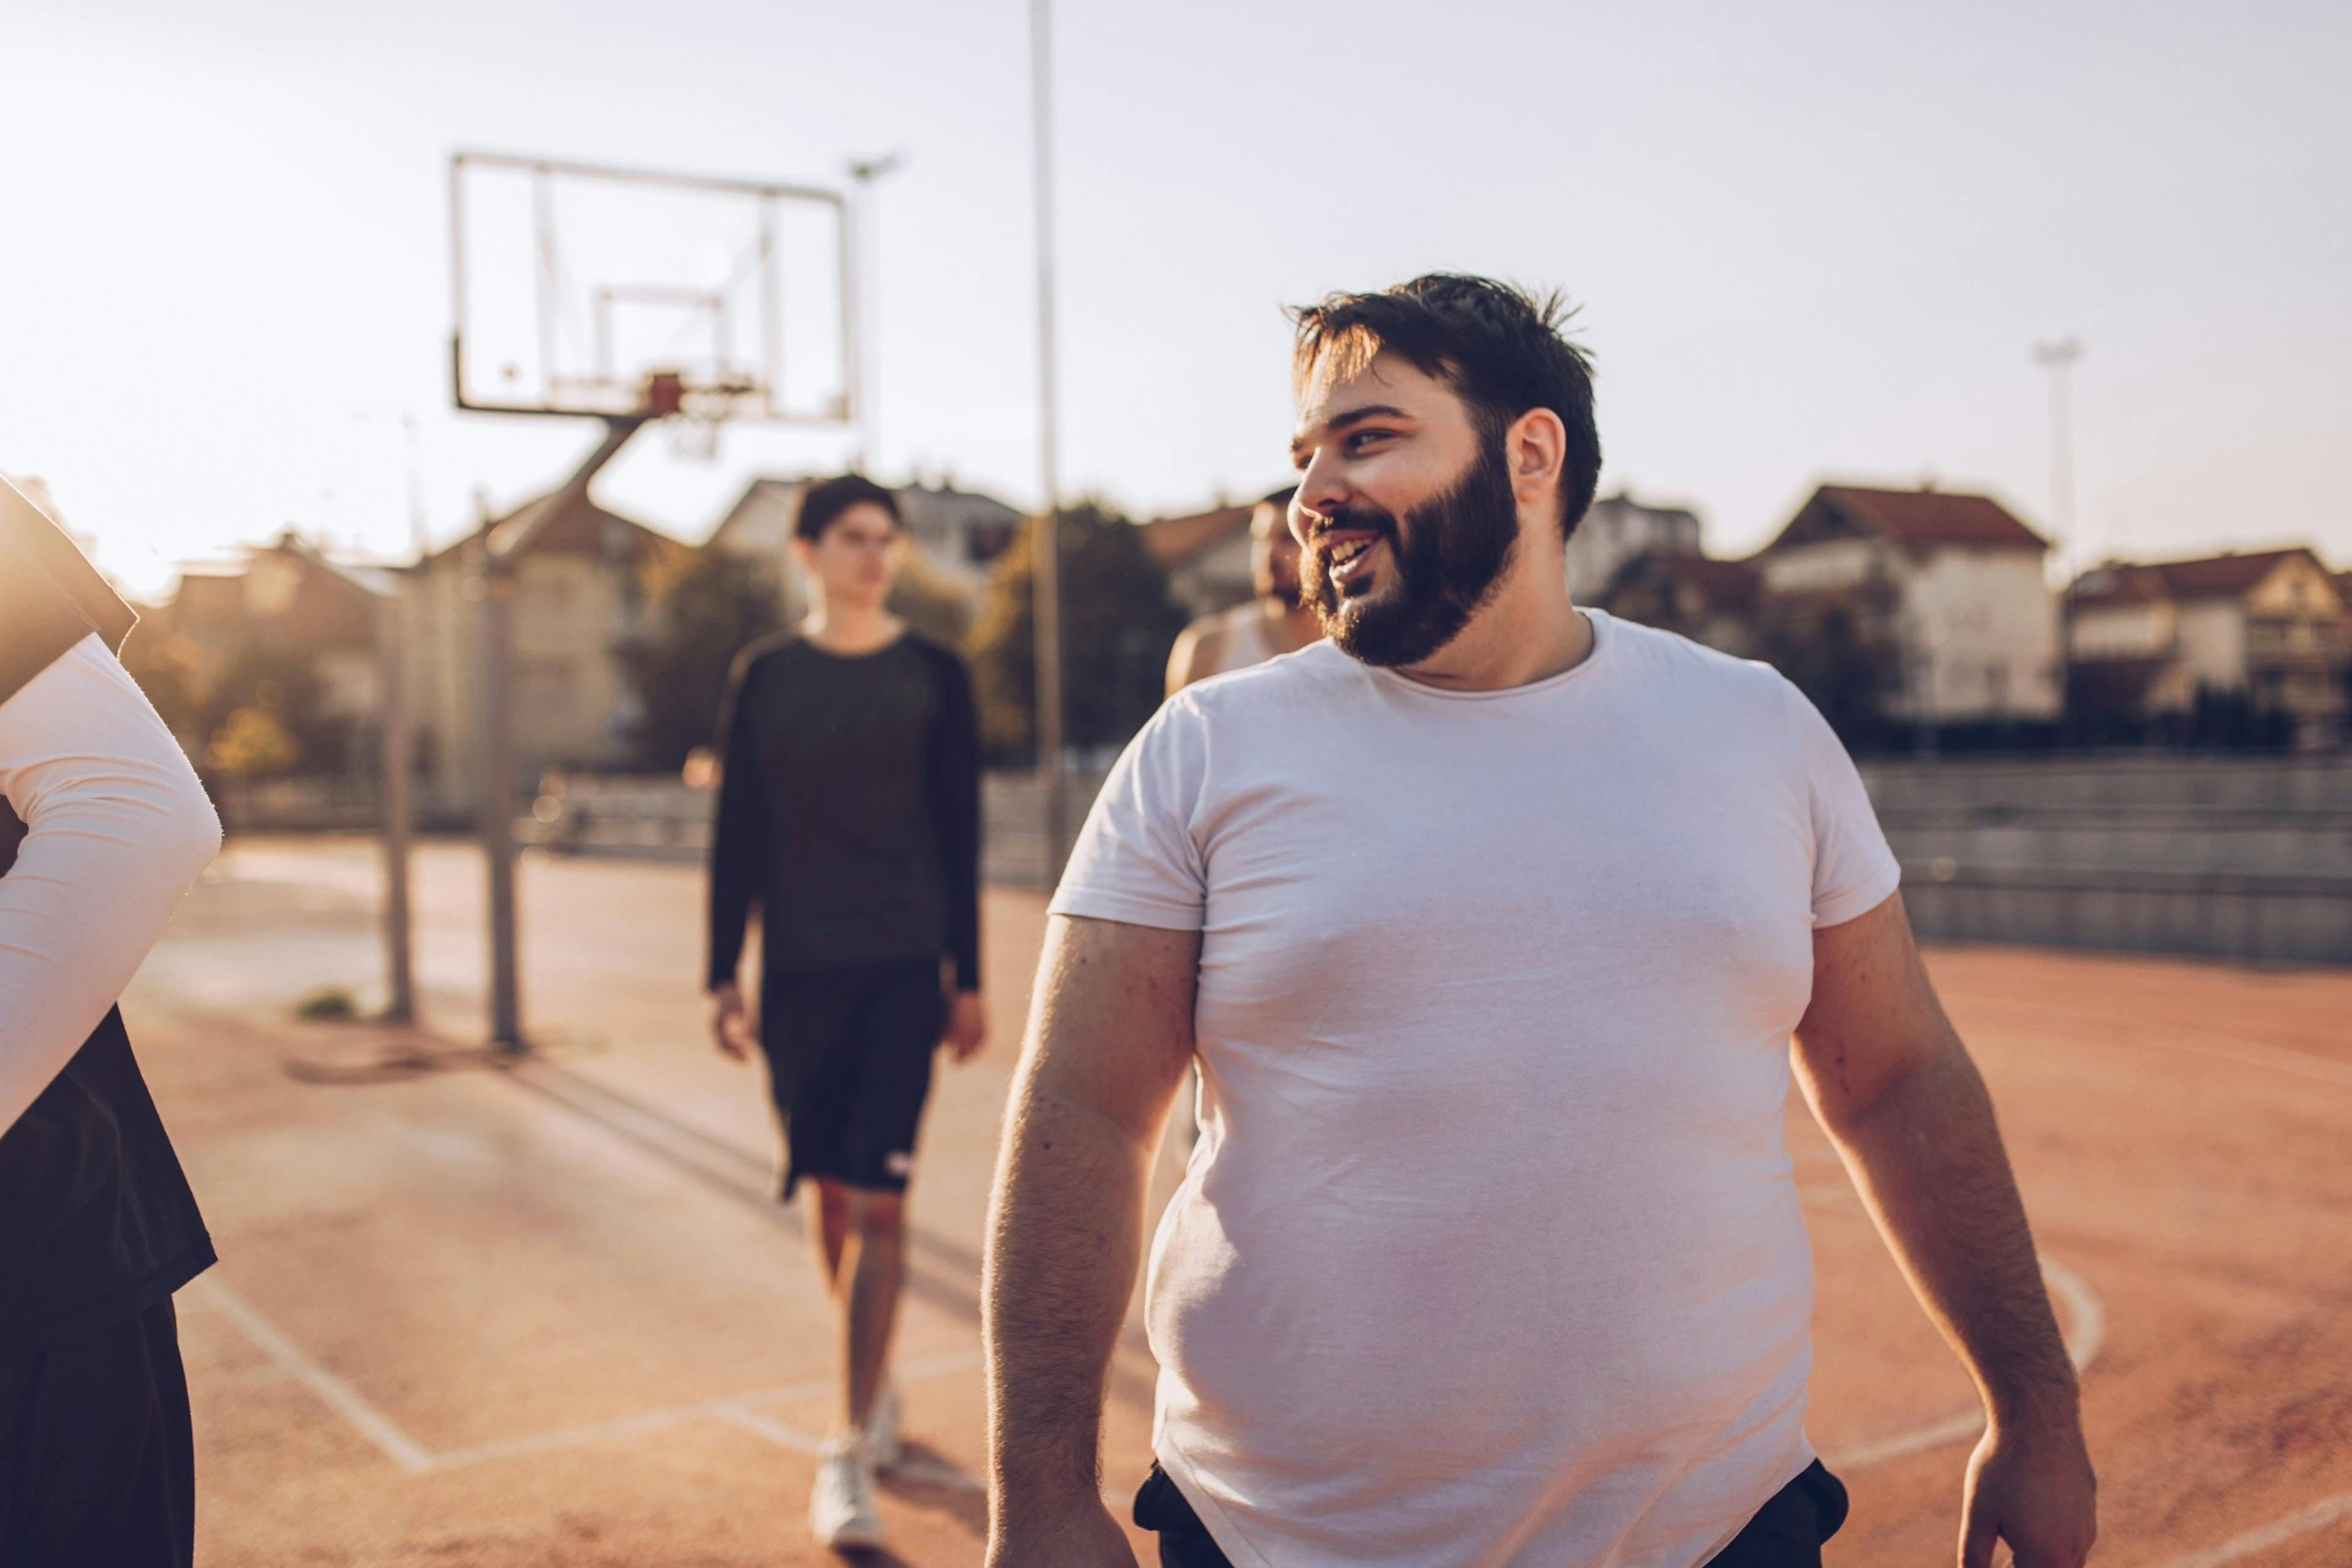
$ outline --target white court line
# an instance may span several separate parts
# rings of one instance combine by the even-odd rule
[[[2070,1332],[2065,1341],[2069,1359],[2078,1376],[2086,1371],[2103,1345],[2106,1319],[2103,1301],[2084,1278],[2069,1267],[2043,1254],[2039,1260],[2046,1285],[2064,1302]],[[1834,1470],[1850,1471],[1980,1435],[1986,1427],[1982,1411],[1970,1411],[1906,1432],[1843,1448],[1823,1456],[1823,1463]],[[1843,1203],[1855,1196],[1843,1183],[1811,1183],[1800,1189],[1802,1199],[1816,1203]]]
[[[341,1415],[404,1471],[420,1474],[433,1467],[432,1457],[345,1383],[304,1353],[290,1339],[210,1274],[194,1283],[194,1288],[241,1330],[249,1340]]]
[[[520,1458],[667,1429],[698,1418],[720,1419],[794,1452],[822,1454],[823,1441],[750,1407],[754,1405],[787,1404],[827,1394],[836,1387],[831,1379],[813,1380],[687,1405],[647,1411],[604,1422],[581,1425],[434,1454],[416,1442],[349,1385],[307,1355],[289,1336],[209,1274],[192,1286],[285,1371],[313,1392],[408,1474],[436,1473],[499,1459]],[[968,1370],[982,1363],[982,1352],[974,1348],[907,1362],[894,1371],[899,1381],[913,1381]],[[978,1487],[978,1481],[939,1461],[917,1459],[901,1469],[908,1478],[929,1484]]]
[[[778,1445],[808,1455],[823,1455],[825,1447],[824,1443],[785,1424],[762,1415],[736,1402],[721,1400],[704,1407],[709,1414]]]
[[[2320,1502],[2265,1527],[2245,1533],[2214,1547],[2171,1562],[2165,1568],[2218,1568],[2352,1515],[2352,1492]]]

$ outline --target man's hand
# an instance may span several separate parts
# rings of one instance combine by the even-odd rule
[[[1151,1160],[1174,1093],[1192,1058],[1200,934],[1058,915],[1050,918],[1028,1029],[1008,1107],[984,1257],[982,1327],[990,1389],[991,1568],[1133,1568],[1136,1560],[1099,1495],[1100,1418],[1109,1366],[1142,1253],[1144,1207]]]
[[[953,994],[946,1026],[940,1043],[949,1051],[952,1060],[959,1063],[969,1060],[981,1050],[985,1042],[987,1031],[985,1008],[979,992],[958,992]]]
[[[1816,931],[1813,995],[1795,1037],[1796,1068],[1818,1119],[1831,1136],[1916,1294],[1965,1363],[1993,1419],[1969,1468],[1959,1556],[1962,1568],[1991,1568],[1996,1540],[2009,1542],[2018,1568],[2079,1568],[2095,1537],[2095,1487],[2079,1422],[2076,1378],[2047,1297],[2029,1227],[1982,1080],[1935,996],[1897,894],[1855,920]]]
[[[1993,1568],[1996,1539],[2008,1542],[2015,1568],[2082,1568],[2095,1537],[2095,1483],[2078,1421],[2053,1420],[2038,1426],[1995,1425],[1979,1442],[1969,1462],[1964,1493],[1963,1531],[1959,1552],[1960,1568]]]
[[[1078,1498],[1064,1508],[1034,1508],[1011,1499],[999,1499],[999,1516],[992,1522],[986,1568],[1136,1568],[1137,1560],[1124,1532],[1098,1495]]]
[[[749,1058],[753,1042],[745,1003],[740,985],[729,982],[711,993],[711,1026],[715,1045],[722,1054],[739,1061]]]

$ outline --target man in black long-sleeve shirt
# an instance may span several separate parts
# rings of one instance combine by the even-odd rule
[[[936,1046],[964,1060],[984,1037],[978,966],[978,730],[969,679],[956,655],[911,633],[883,607],[905,543],[894,497],[870,480],[850,475],[812,487],[803,496],[793,543],[815,606],[798,630],[754,646],[737,662],[721,730],[724,761],[712,857],[709,983],[718,1046],[734,1058],[749,1057],[748,1012],[736,977],[750,913],[757,904],[762,923],[761,1045],[789,1150],[783,1196],[804,1176],[815,1183],[819,1255],[843,1322],[844,1426],[821,1466],[811,1504],[812,1528],[825,1545],[878,1545],[870,1473],[896,1459],[896,1402],[883,1374],[903,1270],[903,1200]]]

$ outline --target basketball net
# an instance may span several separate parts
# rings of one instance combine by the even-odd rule
[[[720,444],[720,429],[725,418],[723,412],[688,410],[684,410],[666,420],[671,454],[677,458],[706,463],[715,461],[719,455]]]

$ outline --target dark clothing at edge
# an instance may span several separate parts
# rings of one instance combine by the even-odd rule
[[[111,1011],[15,1123],[0,1130],[0,1563],[14,1568],[187,1568],[194,1553],[193,1433],[171,1294],[215,1261],[212,1243],[115,1010]],[[91,634],[117,650],[137,618],[65,535],[8,487],[0,484],[0,702],[4,702]],[[0,879],[12,872],[28,828],[13,805],[0,797]]]
[[[133,1055],[120,1014],[110,1009],[79,1050],[14,1124],[0,1130],[0,1391],[20,1363],[144,1314],[214,1262],[213,1247],[196,1205]],[[92,634],[118,649],[137,618],[63,533],[5,486],[0,486],[0,703]],[[26,824],[5,797],[0,797],[0,879],[11,873],[26,835]],[[0,1392],[0,1425],[25,1417]],[[0,1562],[19,1562],[0,1541]],[[0,1474],[0,1499],[11,1479]]]
[[[723,763],[711,859],[709,986],[734,982],[751,909],[761,910],[763,972],[778,973],[927,955],[951,957],[958,991],[979,989],[978,915],[980,818],[977,720],[970,679],[961,661],[946,649],[910,632],[874,653],[845,657],[789,634],[753,646],[737,661],[720,731]]]

